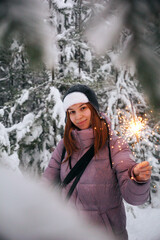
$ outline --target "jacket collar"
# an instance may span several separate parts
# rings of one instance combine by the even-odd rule
[[[91,128],[87,128],[89,129],[79,130],[76,129],[72,131],[73,138],[76,139],[77,145],[77,147],[79,147],[83,149],[91,146],[94,142],[94,138],[93,129]]]

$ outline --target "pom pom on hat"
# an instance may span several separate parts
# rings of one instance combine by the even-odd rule
[[[73,105],[79,103],[85,103],[89,102],[98,112],[99,110],[99,106],[95,92],[91,89],[88,86],[84,85],[77,84],[68,89],[68,90],[65,94],[63,100],[64,109],[66,112],[68,108]]]

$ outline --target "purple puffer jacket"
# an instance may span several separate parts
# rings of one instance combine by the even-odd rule
[[[70,199],[74,203],[76,208],[90,219],[99,225],[104,226],[107,231],[111,232],[118,236],[118,239],[122,239],[124,240],[128,239],[126,228],[126,218],[124,206],[122,198],[127,202],[133,205],[139,205],[144,203],[148,199],[150,182],[142,183],[138,183],[134,180],[131,179],[133,167],[134,167],[136,163],[127,143],[122,138],[112,135],[110,139],[110,144],[113,167],[111,170],[109,159],[109,153],[107,143],[99,152],[99,154],[94,156],[85,170]],[[48,166],[45,171],[43,176],[51,182],[60,177],[62,182],[70,170],[67,162],[60,164],[62,152],[64,146],[62,138],[53,154]],[[92,128],[79,131],[74,129],[73,135],[77,142],[79,150],[73,154],[71,161],[72,168],[77,162],[90,147],[93,143],[94,138]],[[66,195],[70,188],[72,183],[71,183],[63,190],[65,195]]]

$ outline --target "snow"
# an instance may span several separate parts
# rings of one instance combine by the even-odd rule
[[[49,102],[53,99],[55,104],[54,104],[52,116],[53,119],[56,119],[57,123],[58,128],[59,127],[64,126],[65,118],[65,113],[63,107],[63,105],[59,91],[55,87],[51,87],[50,90],[50,94],[48,96],[47,101]],[[59,116],[59,122],[56,118],[56,116]]]
[[[0,137],[0,147],[2,145],[6,147],[10,148],[10,144],[8,136],[6,129],[2,123],[0,123],[0,134],[1,132]]]
[[[66,46],[64,54],[66,55],[66,59],[68,63],[70,59],[73,58],[74,58],[74,54],[75,50],[74,46]]]
[[[2,109],[0,109],[0,117],[3,117],[4,113],[4,110]]]
[[[134,214],[130,211],[127,212],[127,227],[129,235],[129,240],[159,240],[160,238],[160,229],[159,225],[160,215],[160,206],[159,204],[159,208],[152,208],[151,205],[147,206],[148,207],[143,208],[132,206],[134,213]]]
[[[17,136],[17,142],[19,142],[24,136],[25,138],[26,133],[29,133],[30,132],[30,128],[32,125],[34,121],[35,117],[36,116],[32,113],[27,114],[25,117],[24,115],[23,121],[19,123],[14,125],[6,130],[8,130],[8,132],[12,132],[10,131],[16,130]]]
[[[12,124],[13,120],[12,122],[12,116],[18,105],[20,105],[21,106],[24,102],[28,100],[29,96],[29,91],[25,89],[23,90],[22,91],[21,96],[17,99],[13,107],[11,107],[11,110],[9,114],[9,119]]]
[[[73,6],[73,1],[71,0],[66,0],[68,1],[62,0],[55,0],[57,1],[53,1],[58,5],[56,6],[60,9],[66,8],[64,9],[68,8],[72,8]]]
[[[29,91],[25,89],[21,91],[23,92],[22,93],[20,98],[18,100],[17,98],[17,102],[20,106],[21,105],[26,101],[28,100],[29,96]]]
[[[17,40],[14,39],[12,44],[11,45],[10,49],[12,50],[20,48],[19,47]]]
[[[17,172],[16,173],[21,175],[21,170],[20,172],[19,165],[20,161],[17,153],[15,152],[9,156],[8,157],[8,153],[5,151],[1,152],[0,153],[0,164],[8,169],[12,170],[13,172]]]
[[[89,50],[85,52],[85,59],[86,63],[90,70],[91,73],[92,71],[92,58],[91,51]]]
[[[25,141],[27,145],[28,144],[30,143],[39,137],[43,131],[43,130],[42,126],[33,126],[32,131],[31,130],[30,136],[27,136]]]

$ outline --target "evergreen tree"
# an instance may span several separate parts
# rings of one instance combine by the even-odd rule
[[[154,121],[152,117],[151,110],[147,105],[144,99],[144,95],[140,92],[137,91],[137,86],[138,82],[135,77],[130,74],[125,68],[120,70],[117,75],[116,87],[108,92],[108,104],[105,110],[107,114],[111,120],[113,129],[115,130],[117,135],[121,136],[128,142],[137,162],[148,161],[153,166],[151,188],[153,194],[158,191],[160,185],[159,182],[159,169],[160,171],[159,162],[159,155],[158,151],[159,139],[160,136],[159,133],[154,131],[153,125]],[[105,96],[101,95],[102,102],[105,107]],[[154,153],[156,149],[156,154]]]
[[[3,67],[1,72],[5,77],[0,87],[1,99],[0,117],[2,133],[0,148],[1,154],[0,158],[4,165],[5,163],[3,159],[15,159],[11,162],[16,162],[22,170],[28,169],[35,174],[39,174],[44,168],[48,162],[51,156],[51,148],[55,146],[62,136],[62,127],[64,124],[64,117],[61,113],[61,110],[57,106],[57,102],[61,101],[60,96],[56,89],[52,85],[52,81],[44,64],[40,63],[41,69],[36,70],[32,68],[26,53],[25,44],[19,44],[17,40],[13,39],[10,43],[10,47],[4,48],[5,52],[3,60]],[[6,165],[10,164],[11,160],[6,161]],[[8,140],[6,140],[6,136],[8,136]],[[1,49],[2,53],[3,49]]]

